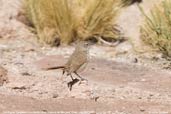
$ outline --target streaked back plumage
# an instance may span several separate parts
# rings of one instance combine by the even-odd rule
[[[67,73],[69,74],[73,72],[77,71],[81,69],[81,67],[85,67],[85,66],[88,61],[88,54],[89,46],[87,42],[80,42],[76,47],[74,52],[73,53],[70,57],[68,61],[65,66],[67,68],[65,68]]]

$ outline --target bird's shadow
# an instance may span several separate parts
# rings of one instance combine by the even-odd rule
[[[78,82],[80,80],[76,78],[77,79],[74,79],[71,81],[67,83],[68,87],[70,91],[72,90],[72,86]]]

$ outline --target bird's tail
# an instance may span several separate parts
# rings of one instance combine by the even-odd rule
[[[57,66],[53,67],[45,68],[45,70],[51,70],[60,69],[64,69],[66,67],[64,66]]]

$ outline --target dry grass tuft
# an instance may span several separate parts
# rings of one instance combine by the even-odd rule
[[[153,9],[151,11],[151,15],[149,16],[146,15],[141,7],[140,8],[145,17],[145,22],[143,26],[141,28],[141,37],[145,43],[149,44],[150,45],[154,48],[160,51],[165,55],[169,57],[171,57],[171,0],[166,0],[161,3],[162,4],[156,5],[155,5]]]
[[[120,11],[122,2],[117,0],[49,0],[51,1],[45,0],[25,0],[24,7],[25,5],[25,11],[27,12],[27,16],[34,26],[39,39],[41,42],[45,42],[53,45],[57,41],[67,44],[71,42],[79,39],[84,40],[90,37],[100,36],[101,37],[108,37],[113,39],[117,39],[119,37],[117,33],[117,30],[114,29],[115,22],[119,11]]]
[[[128,6],[135,3],[140,3],[144,0],[121,0],[122,2],[122,4],[120,5],[124,6]]]

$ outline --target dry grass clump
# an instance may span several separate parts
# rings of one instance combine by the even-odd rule
[[[171,0],[166,0],[161,3],[162,4],[156,5],[155,5],[151,12],[150,16],[147,16],[144,12],[142,8],[140,7],[141,10],[145,16],[145,22],[143,26],[141,28],[141,37],[145,43],[149,44],[154,48],[160,51],[165,55],[169,57],[171,57]]]
[[[84,40],[90,37],[100,36],[101,37],[108,37],[113,39],[117,39],[118,35],[113,25],[115,24],[116,18],[118,13],[121,8],[121,6],[122,2],[118,0],[48,0],[25,0],[24,7],[25,5],[25,10],[30,21],[32,22],[34,26],[39,39],[41,42],[45,42],[53,45],[54,44],[59,41],[66,44],[79,39]]]
[[[41,42],[45,42],[51,44],[56,42],[53,41],[56,41],[60,36],[62,42],[66,42],[66,43],[70,42],[73,37],[73,24],[74,26],[72,19],[71,12],[69,8],[67,0],[49,0],[51,1],[45,0],[25,0],[25,7],[27,14],[28,19],[32,22],[36,30],[38,37]]]
[[[124,6],[128,6],[135,3],[140,3],[144,0],[121,0],[122,2],[122,4],[120,5]]]

